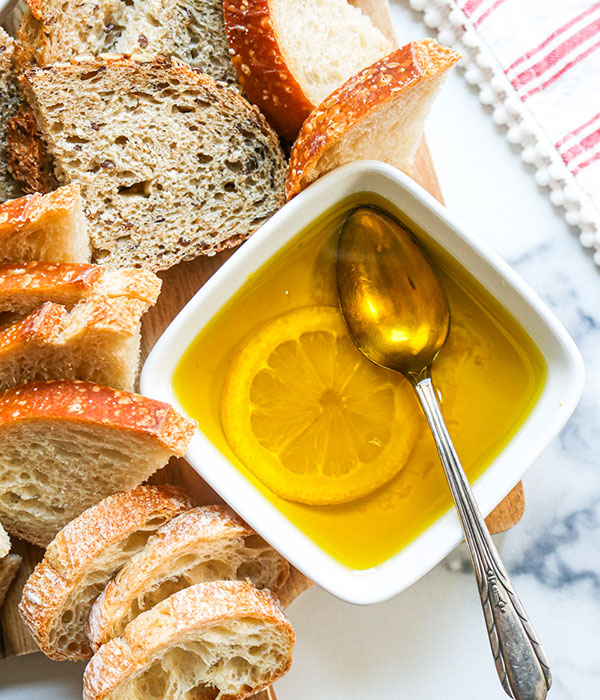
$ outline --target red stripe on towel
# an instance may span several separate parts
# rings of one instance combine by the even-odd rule
[[[599,142],[600,142],[600,128],[584,138],[578,143],[561,155],[564,163],[568,165],[572,160],[584,152],[589,150]]]
[[[594,123],[600,116],[600,112],[590,119],[583,124],[579,126],[575,129],[568,133],[555,143],[555,146],[557,149],[572,137],[578,134],[584,129]]]
[[[573,169],[571,171],[572,175],[576,175],[592,163],[600,158],[600,152],[598,152],[587,160],[581,163]]]
[[[500,6],[506,2],[506,0],[496,0],[496,2],[483,13],[474,23],[475,26],[479,26],[488,16]]]

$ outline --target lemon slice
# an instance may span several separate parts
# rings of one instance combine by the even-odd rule
[[[333,307],[313,306],[291,311],[262,326],[248,341],[232,363],[224,388],[221,410],[222,422],[229,444],[237,456],[255,476],[276,494],[288,500],[309,504],[332,504],[346,502],[368,494],[395,476],[406,462],[416,440],[419,422],[419,409],[409,383],[399,375],[374,365],[364,358],[352,343],[339,310]]]

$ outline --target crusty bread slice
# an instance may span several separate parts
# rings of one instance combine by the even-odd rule
[[[7,532],[4,528],[0,522],[0,559],[2,559],[9,553],[11,546],[10,539]]]
[[[0,608],[3,604],[7,593],[11,584],[15,577],[22,562],[21,556],[14,554],[9,554],[0,559]]]
[[[293,140],[311,111],[351,76],[391,51],[393,46],[364,13],[344,0],[252,0],[226,0],[225,5],[225,20],[232,57],[242,85],[250,100],[259,106],[271,124],[281,136]]]
[[[238,94],[176,59],[111,56],[82,58],[74,62],[26,71],[23,87],[52,158],[56,177],[63,183],[80,183],[95,260],[117,267],[138,266],[159,270],[204,253],[212,254],[243,241],[282,204],[284,197],[285,163],[277,137],[260,114]]]
[[[140,320],[147,306],[144,302],[120,297],[113,299],[94,296],[77,304],[70,313],[64,306],[48,302],[27,316],[0,327],[0,391],[25,383],[58,379],[75,379],[89,381],[127,391],[133,391],[138,371],[140,351]]]
[[[114,639],[102,646],[89,663],[84,674],[84,700],[116,700],[121,697],[130,700],[154,700],[161,698],[172,700],[210,699],[233,700],[247,697],[269,685],[289,670],[295,638],[291,624],[271,594],[266,591],[259,591],[247,583],[229,581],[196,584],[175,594],[135,619],[126,629],[123,637]]]
[[[19,71],[33,64],[43,66],[66,60],[80,54],[129,53],[141,52],[178,57],[190,65],[202,68],[213,78],[231,84],[237,84],[237,75],[230,57],[224,25],[222,0],[131,0],[127,2],[107,0],[27,0],[30,10],[23,15],[19,32]],[[81,32],[81,26],[86,26],[87,32]]]
[[[444,82],[447,72],[461,58],[457,52],[430,39],[426,39],[409,43],[351,78],[320,105],[305,122],[293,147],[286,182],[286,196],[290,199],[320,176],[348,162],[364,159],[382,160],[404,170],[410,169],[422,137],[423,125],[436,95]]]
[[[181,416],[168,404],[91,383],[65,380],[29,384],[10,389],[0,394],[0,519],[8,532],[44,547],[62,527],[84,510],[108,495],[136,486],[165,464],[173,454],[183,455],[195,428],[193,422]]]
[[[17,110],[19,99],[13,67],[15,44],[12,38],[0,27],[0,202],[19,196],[21,192],[19,186],[8,171],[8,156],[6,147],[7,137],[7,122]]]
[[[29,195],[0,204],[0,262],[43,261],[66,262],[87,262],[90,257],[89,239],[78,185],[68,185],[46,195],[37,194]]]
[[[283,585],[289,573],[289,564],[259,536],[228,508],[221,506],[204,506],[184,513],[162,527],[139,554],[132,558],[100,596],[92,609],[89,622],[89,637],[94,650],[114,637],[122,635],[127,625],[141,613],[151,608],[174,593],[197,583],[218,580],[250,580],[258,589],[267,588],[275,591]]]
[[[24,586],[19,612],[43,652],[51,658],[59,660],[75,660],[89,658],[91,653],[85,633],[85,627],[93,602],[113,575],[133,556],[143,549],[149,537],[165,522],[192,507],[191,499],[178,488],[167,486],[141,486],[132,490],[111,496],[85,511],[62,529],[48,547],[44,557]]]
[[[63,305],[69,310],[82,300],[97,297],[112,299],[122,298],[141,302],[145,311],[156,302],[161,288],[161,281],[153,272],[133,268],[113,269],[98,265],[79,263],[24,262],[0,264],[0,312],[10,312],[22,314],[30,313],[47,301]]]

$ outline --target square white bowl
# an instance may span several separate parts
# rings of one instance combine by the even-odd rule
[[[259,269],[294,237],[337,203],[355,193],[374,192],[400,210],[486,287],[528,333],[541,351],[547,364],[546,380],[537,402],[515,435],[474,483],[474,491],[483,514],[488,514],[511,490],[531,464],[563,426],[576,406],[583,388],[584,372],[580,353],[564,328],[544,303],[497,255],[459,222],[436,200],[405,174],[384,163],[365,161],[345,166],[325,176],[287,204],[254,234],[209,280],[178,315],[160,338],[146,361],[141,376],[141,391],[148,396],[171,403],[180,411],[185,413],[173,390],[173,375],[181,359],[200,331],[246,281],[249,275]],[[462,535],[458,519],[453,509],[442,516],[415,540],[381,565],[369,570],[355,571],[339,563],[304,534],[261,494],[200,430],[196,430],[186,457],[194,469],[258,532],[295,566],[319,585],[343,600],[360,604],[380,602],[402,591],[429,571],[461,541]]]

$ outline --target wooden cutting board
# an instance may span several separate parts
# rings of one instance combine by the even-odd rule
[[[146,357],[158,338],[176,315],[196,292],[234,252],[227,251],[213,257],[202,257],[190,262],[181,264],[161,274],[163,281],[163,290],[157,304],[144,318],[142,357]],[[19,617],[17,608],[23,585],[35,565],[42,558],[43,550],[13,538],[13,550],[24,558],[23,564],[0,612],[0,658],[19,655],[37,651],[37,647]],[[174,459],[151,479],[155,483],[175,483],[185,486],[196,500],[198,505],[223,502],[183,459]],[[521,482],[487,518],[488,526],[493,533],[505,531],[517,523],[523,515],[525,502]],[[443,201],[437,178],[426,143],[422,141],[411,176],[439,200]],[[360,6],[389,37],[393,38],[393,27],[387,0],[352,0],[353,4]],[[282,601],[286,606],[311,585],[311,581],[294,569],[282,595]]]

